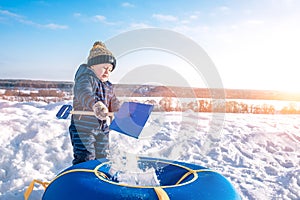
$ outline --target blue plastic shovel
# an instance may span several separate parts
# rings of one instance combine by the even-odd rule
[[[152,111],[154,106],[149,104],[145,104],[133,102],[124,102],[121,106],[118,112],[114,113],[110,113],[107,115],[115,117],[110,125],[110,129],[124,134],[135,138],[138,138],[142,131]],[[70,105],[63,105],[55,116],[59,119],[67,119],[69,115],[69,114],[88,115],[94,115],[94,112],[88,111],[76,111],[72,110],[72,106]]]

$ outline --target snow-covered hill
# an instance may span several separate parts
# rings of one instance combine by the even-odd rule
[[[212,113],[197,113],[190,110],[184,112],[153,112],[142,134],[142,138],[138,140],[113,132],[111,134],[111,146],[114,151],[122,152],[122,155],[136,155],[151,156],[185,161],[209,167],[221,173],[230,180],[240,193],[243,199],[291,199],[295,200],[300,198],[300,123],[298,115],[224,114],[225,118],[214,118]],[[67,101],[55,103],[33,102],[15,102],[0,100],[0,200],[22,199],[25,190],[33,179],[38,179],[44,181],[49,181],[54,178],[57,173],[71,165],[72,151],[68,130],[69,120],[58,120],[54,116],[62,104],[71,103]],[[37,186],[33,192],[30,199],[40,199],[43,192],[42,186]],[[212,137],[214,126],[220,126],[222,131]]]

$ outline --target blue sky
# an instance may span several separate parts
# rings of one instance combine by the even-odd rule
[[[213,1],[193,0],[182,1],[176,0],[154,1],[85,0],[87,1],[56,0],[46,1],[0,0],[0,61],[1,71],[0,78],[54,80],[63,80],[72,81],[78,65],[84,62],[94,41],[99,40],[105,41],[121,33],[131,30],[150,27],[163,28],[178,32],[190,38],[199,44],[207,53],[214,63],[226,88],[269,89],[300,91],[300,80],[297,73],[300,66],[299,54],[300,50],[300,1],[296,0],[217,0]]]

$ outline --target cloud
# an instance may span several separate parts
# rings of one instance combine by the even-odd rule
[[[100,22],[107,25],[114,25],[117,23],[112,22],[108,22],[106,17],[102,15],[96,15],[92,18],[97,22]]]
[[[81,17],[83,15],[80,13],[74,13],[73,16],[76,17]]]
[[[21,18],[23,17],[19,15],[11,12],[7,10],[0,10],[0,14],[6,16],[14,18]]]
[[[198,15],[191,15],[188,17],[192,20],[194,20],[198,19]]]
[[[7,10],[0,10],[0,15],[1,15],[7,18],[7,19],[11,19],[19,23],[36,27],[41,28],[45,28],[53,30],[60,29],[68,29],[68,26],[64,25],[55,24],[53,23],[47,24],[43,24],[37,23],[33,21],[27,19],[23,16],[9,11]]]
[[[105,22],[106,21],[106,17],[101,15],[97,15],[93,17],[95,18],[94,19],[97,21],[101,22]]]
[[[43,25],[44,28],[53,29],[51,30],[60,29],[68,29],[68,26],[56,24],[51,23],[49,24]]]
[[[136,6],[135,5],[128,2],[125,2],[120,5],[123,7],[131,8]]]
[[[178,18],[176,16],[170,15],[157,14],[153,14],[152,17],[160,21],[174,22],[178,21]]]
[[[133,23],[129,25],[131,26],[130,27],[134,29],[138,29],[147,28],[153,27],[145,23]]]
[[[214,17],[218,16],[229,15],[231,14],[231,9],[227,6],[221,6],[217,7],[210,12],[209,15]]]
[[[106,16],[102,15],[98,15],[88,16],[84,14],[80,13],[73,13],[73,17],[77,19],[75,20],[78,20],[83,23],[89,23],[87,24],[94,23],[101,23],[107,25],[114,25],[118,24],[118,22],[114,22],[108,21]]]
[[[230,12],[230,8],[226,6],[221,6],[217,8],[217,10],[225,14],[228,14]]]

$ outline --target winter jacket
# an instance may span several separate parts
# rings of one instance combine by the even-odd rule
[[[82,64],[78,69],[75,75],[75,82],[73,90],[74,92],[73,105],[74,111],[93,111],[92,108],[96,102],[101,101],[107,106],[110,112],[116,112],[119,108],[119,102],[114,93],[113,86],[109,81],[105,82],[100,81],[95,74],[86,64]],[[93,134],[97,134],[100,132],[105,133],[109,131],[109,127],[105,121],[98,120],[95,116],[81,115],[73,115],[71,121],[71,126],[74,125],[78,132],[92,132]]]

